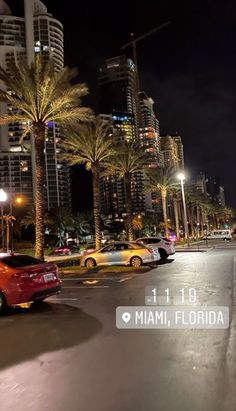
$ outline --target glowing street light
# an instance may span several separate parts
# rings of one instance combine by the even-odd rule
[[[17,196],[11,195],[10,202],[10,215],[12,216],[11,223],[11,251],[13,251],[13,223],[15,219],[13,215],[13,205],[15,209],[15,206],[19,207],[25,204],[25,198],[21,195],[15,195]]]
[[[190,245],[189,238],[189,234],[187,218],[186,205],[185,197],[184,186],[185,174],[183,173],[179,173],[177,176],[181,183],[182,199],[183,204],[184,218],[185,237],[187,239],[188,245],[188,246]]]
[[[17,205],[21,205],[23,201],[23,198],[19,196],[17,197],[16,197],[15,201]]]
[[[1,224],[2,240],[2,251],[4,251],[4,217],[3,210],[5,201],[6,203],[7,197],[7,193],[2,189],[0,189],[0,199],[1,215]]]

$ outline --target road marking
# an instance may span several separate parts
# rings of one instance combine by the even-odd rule
[[[82,288],[80,289],[97,288],[109,288],[109,286],[108,285],[94,286],[89,286],[85,285],[83,286],[63,286],[62,290],[63,288],[63,290],[66,289],[78,289]]]
[[[122,277],[117,277],[113,276],[115,277],[85,277],[69,278],[61,278],[63,282],[64,281],[79,281],[83,280],[81,281],[88,280],[114,280],[114,279],[116,280],[121,278]],[[131,279],[134,277],[123,277],[126,278]]]
[[[120,283],[123,282],[127,281],[133,278],[131,277],[128,277],[120,279],[119,283],[120,281]]]
[[[77,298],[59,298],[61,297],[55,298],[56,297],[52,298],[50,297],[46,300],[51,301],[76,301],[79,299]]]

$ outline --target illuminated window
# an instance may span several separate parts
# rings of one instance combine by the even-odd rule
[[[20,163],[20,171],[23,172],[28,172],[28,161],[26,160],[21,160]]]

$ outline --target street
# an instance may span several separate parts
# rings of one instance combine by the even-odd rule
[[[20,411],[164,411],[236,411],[236,242],[227,243],[219,242],[211,249],[204,252],[179,252],[157,267],[146,273],[85,275],[79,279],[68,278],[63,281],[63,290],[61,294],[50,298],[41,305],[35,305],[28,309],[15,309],[0,318],[1,336],[0,378],[1,410]],[[118,330],[115,325],[116,306],[145,306],[145,286],[155,285],[162,292],[168,287],[174,294],[178,289],[194,287],[197,291],[197,305],[228,306],[230,310],[230,328],[225,330]]]

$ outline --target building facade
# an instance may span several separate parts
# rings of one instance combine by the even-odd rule
[[[113,124],[114,128],[114,135],[118,136],[122,139],[130,142],[137,141],[141,144],[148,155],[148,160],[147,165],[150,169],[161,165],[160,140],[159,123],[153,108],[154,102],[151,97],[148,97],[145,92],[139,92],[137,84],[138,82],[136,68],[132,60],[123,55],[118,57],[107,59],[100,68],[99,77],[100,103],[100,108],[103,118],[109,117]],[[102,180],[101,187],[101,206],[104,213],[116,219],[122,219],[125,215],[125,198],[123,182],[118,180],[116,176],[108,178]],[[153,214],[153,194],[146,189],[145,184],[146,179],[143,172],[139,172],[133,177],[132,186],[132,205],[134,214]]]
[[[171,168],[174,170],[180,170],[184,169],[184,157],[183,146],[181,136],[172,136],[168,135],[166,136],[162,136],[160,139],[160,146],[161,162],[163,167]]]
[[[58,71],[62,69],[64,65],[63,32],[63,27],[61,23],[48,13],[46,6],[40,0],[25,0],[25,17],[19,17],[12,15],[11,10],[3,0],[0,3],[0,55],[1,65],[7,70],[14,61],[27,58],[30,63],[29,54],[34,59],[34,53],[41,52],[45,59],[52,58],[54,62],[55,70]],[[28,124],[14,122],[4,126],[0,126],[0,160],[5,164],[6,157],[8,158],[9,168],[8,184],[2,185],[2,188],[9,192],[10,196],[15,192],[20,193],[26,197],[28,202],[34,201],[34,188],[35,174],[34,155],[32,142],[32,138],[29,134],[21,145],[19,140]],[[57,155],[59,151],[58,144],[62,136],[59,127],[55,124],[48,124],[48,131],[45,146],[45,176],[44,193],[45,205],[48,209],[58,207],[70,207],[71,203],[69,170],[66,165],[57,160]],[[15,167],[18,160],[19,162],[17,166],[20,171],[22,158],[23,156],[27,162],[27,171],[31,176],[31,181],[28,188],[21,185],[21,180],[10,174]],[[4,103],[0,103],[0,113],[14,113],[13,107],[8,106]]]
[[[208,197],[213,201],[219,204],[220,206],[225,207],[225,199],[224,188],[220,183],[220,178],[218,177],[213,177],[211,176],[206,178],[206,188]]]
[[[160,136],[159,125],[159,121],[158,121],[153,108],[154,102],[152,98],[147,96],[145,92],[139,92],[140,115],[139,134],[139,138],[140,142],[144,147],[149,156],[150,160],[149,167],[151,168],[155,168],[159,165],[160,161],[160,152],[159,150],[160,146],[159,142]]]
[[[123,221],[126,215],[125,195],[124,180],[119,178],[118,174],[102,178],[100,183],[101,191],[101,210],[103,214],[107,215],[112,219],[116,221]],[[113,126],[113,132],[114,138],[129,142],[134,141],[133,137],[134,117],[132,114],[120,112],[114,112],[113,115],[107,115],[101,114],[100,117],[105,120],[112,122]],[[140,214],[144,212],[145,206],[144,183],[142,173],[137,173],[133,176],[132,183],[132,205],[134,214]]]
[[[108,59],[100,66],[99,77],[100,110],[103,118],[108,118],[113,122],[114,138],[119,138],[124,141],[130,142],[139,141],[139,128],[138,119],[139,105],[137,89],[137,75],[136,68],[132,60],[123,55]],[[103,178],[101,182],[101,211],[105,214],[116,220],[124,220],[126,213],[124,184],[123,180],[119,179],[117,175]],[[134,214],[144,213],[145,208],[145,200],[143,180],[143,173],[137,173],[132,180],[132,205]]]
[[[115,117],[120,116],[127,117],[132,116],[133,121],[132,128],[132,139],[138,139],[138,106],[137,83],[137,75],[136,68],[132,60],[123,55],[105,60],[105,61],[100,68],[99,73],[99,83],[100,105],[100,112],[106,114],[110,114]]]

